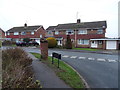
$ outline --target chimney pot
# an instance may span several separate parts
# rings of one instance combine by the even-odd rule
[[[77,23],[81,23],[81,20],[79,19],[77,19]]]
[[[26,22],[24,25],[25,29],[27,26]]]

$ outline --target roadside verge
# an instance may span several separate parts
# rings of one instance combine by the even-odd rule
[[[69,65],[64,62],[60,60],[60,68],[57,67],[57,59],[54,59],[54,64],[51,64],[52,62],[51,63],[52,59],[51,57],[48,57],[48,60],[41,60],[42,63],[44,63],[53,70],[60,79],[61,79],[67,84],[71,87],[74,88],[89,88],[88,84],[86,82],[78,72]],[[30,53],[32,54],[37,58],[39,59],[40,58],[40,54],[36,53]]]

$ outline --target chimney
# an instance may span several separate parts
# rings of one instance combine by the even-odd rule
[[[25,22],[24,27],[25,28],[27,28],[27,24]]]
[[[81,23],[81,20],[79,19],[77,19],[77,23]]]

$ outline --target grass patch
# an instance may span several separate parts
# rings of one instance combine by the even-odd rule
[[[59,60],[55,59],[54,60],[54,64],[51,64],[52,62],[51,63],[52,59],[51,57],[48,57],[48,60],[41,60],[41,61],[49,66],[49,67],[53,69],[58,77],[60,77],[60,79],[64,80],[64,82],[73,88],[85,88],[85,87],[81,79],[77,73],[70,67],[62,61],[60,59],[60,66],[59,67],[61,68],[57,68],[57,61]],[[36,58],[40,58],[41,57],[40,54],[36,53],[30,53],[33,54]]]
[[[72,48],[75,50],[82,50],[93,51],[98,51],[100,49],[96,49],[86,48]]]

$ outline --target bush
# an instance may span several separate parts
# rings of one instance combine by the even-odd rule
[[[27,43],[29,43],[30,39],[31,38],[24,38],[23,41]]]
[[[70,37],[70,35],[67,35],[66,46],[65,44],[66,48],[67,49],[72,49],[72,43]]]
[[[39,86],[37,82],[37,85],[34,81],[33,83],[33,74],[31,66],[32,61],[33,60],[28,57],[27,56],[27,55],[23,50],[18,48],[13,48],[15,49],[9,49],[2,51],[2,58],[3,62],[2,63],[2,88],[36,88],[40,87],[40,84]]]
[[[16,43],[16,42],[8,40],[6,40],[2,42],[3,47],[4,46],[9,46],[17,44]]]
[[[56,39],[52,37],[50,37],[46,39],[48,42],[48,48],[52,48],[56,47],[57,43]]]

